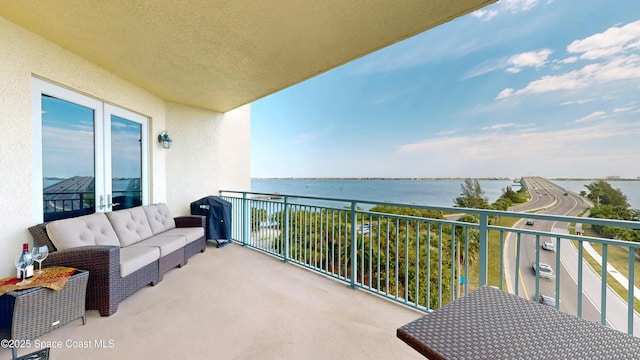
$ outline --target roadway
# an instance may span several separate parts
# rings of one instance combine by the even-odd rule
[[[578,302],[577,277],[578,257],[577,249],[571,242],[563,240],[559,252],[540,249],[540,261],[551,265],[554,271],[555,279],[539,279],[539,294],[555,297],[556,289],[556,281],[559,281],[560,297],[560,310],[577,316]],[[570,216],[577,216],[591,206],[583,198],[541,178],[523,178],[531,195],[531,201],[512,208],[511,211]],[[517,275],[515,270],[516,256],[516,236],[510,233],[505,242],[505,271],[509,292],[515,293],[515,275],[519,279],[518,295],[532,300],[536,299],[536,277],[531,265],[536,262],[536,246],[540,246],[545,242],[553,242],[558,250],[557,238],[541,237],[536,244],[536,236],[532,234],[522,234],[520,244],[520,260]],[[600,323],[600,307],[601,277],[584,261],[583,273],[582,318]],[[607,287],[607,325],[627,333],[627,303]],[[550,232],[558,234],[567,234],[569,224],[546,220],[534,220],[532,225],[526,225],[526,217],[514,225],[514,227],[538,231]],[[637,313],[634,322],[634,334],[640,334],[640,318]],[[557,269],[558,253],[560,265]]]

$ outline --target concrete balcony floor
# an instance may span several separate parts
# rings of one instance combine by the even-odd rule
[[[117,312],[109,317],[100,317],[96,311],[87,311],[87,324],[83,327],[79,319],[39,338],[40,346],[53,342],[62,342],[62,348],[51,348],[51,359],[340,359],[423,359],[420,355],[396,337],[396,328],[421,316],[419,312],[404,307],[361,290],[350,290],[345,284],[233,243],[221,249],[210,246],[204,254],[196,254],[184,268],[171,270],[158,285],[145,287],[120,304]],[[19,356],[36,350],[33,340],[31,349],[20,349]],[[10,351],[0,348],[0,358],[10,358]],[[96,340],[104,343],[113,347],[97,348]]]

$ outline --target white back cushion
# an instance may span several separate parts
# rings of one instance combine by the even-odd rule
[[[148,205],[143,207],[153,234],[155,235],[164,231],[175,228],[175,221],[169,210],[168,206],[162,202],[158,204]]]
[[[106,216],[104,213],[95,213],[90,215],[54,221],[47,224],[46,229],[49,237],[58,250],[62,250],[81,246],[96,245],[106,245],[121,246],[118,238]]]
[[[107,213],[106,215],[111,223],[122,247],[127,246],[148,238],[152,236],[153,234],[145,213],[142,207],[134,207],[136,208],[125,209]]]

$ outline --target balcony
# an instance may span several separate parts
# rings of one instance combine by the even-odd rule
[[[233,243],[217,250],[212,244],[205,253],[193,256],[185,267],[168,272],[161,283],[154,287],[145,287],[120,304],[116,313],[108,317],[100,317],[97,311],[88,311],[86,325],[82,327],[80,319],[38,338],[39,345],[51,347],[50,354],[52,359],[289,359],[418,359],[423,358],[396,338],[395,333],[399,326],[420,316],[419,312],[390,302],[362,291],[354,291],[340,283]],[[11,352],[7,349],[0,349],[0,359],[10,358]],[[18,356],[35,351],[33,340],[31,350],[19,349]],[[106,348],[97,347],[101,340]]]
[[[491,285],[533,301],[543,302],[560,310],[637,336],[640,332],[634,291],[614,291],[610,285],[623,275],[628,288],[635,288],[635,253],[640,244],[582,235],[581,224],[616,226],[638,231],[640,223],[525,212],[432,207],[402,204],[382,204],[364,201],[228,191],[222,191],[221,196],[233,204],[233,236],[235,244],[194,256],[184,268],[170,271],[158,286],[144,288],[119,305],[118,313],[104,319],[92,310],[84,327],[78,320],[31,342],[32,347],[50,347],[53,358],[78,359],[211,357],[222,358],[314,358],[419,359],[420,355],[395,337],[396,328],[471,292],[480,285]],[[585,260],[596,256],[590,248],[600,248],[601,264],[608,264],[609,253],[622,249],[627,255],[628,270],[613,271],[609,265],[595,270]],[[532,270],[532,263],[547,262],[554,271],[548,280]],[[401,213],[380,212],[376,206],[405,208]],[[475,215],[480,223],[464,222],[461,213]],[[542,249],[546,242],[553,242],[556,251]],[[442,211],[446,216],[425,217]],[[0,349],[0,355],[11,354],[5,349]],[[547,222],[552,225],[547,231],[542,227]],[[505,219],[514,226],[504,226]]]

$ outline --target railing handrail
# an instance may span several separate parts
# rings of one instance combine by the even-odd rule
[[[640,222],[636,221],[594,218],[571,216],[554,215],[538,214],[534,213],[471,208],[455,207],[448,207],[400,203],[365,200],[336,198],[282,194],[267,193],[246,191],[220,190],[219,194],[228,193],[273,196],[290,199],[294,198],[303,199],[340,202],[349,203],[377,205],[440,211],[452,213],[486,214],[490,216],[500,216],[520,218],[529,218],[539,220],[548,220],[557,221],[560,219],[568,223],[577,223],[627,228],[636,230],[640,230]],[[262,201],[271,201],[277,199],[258,199]]]

